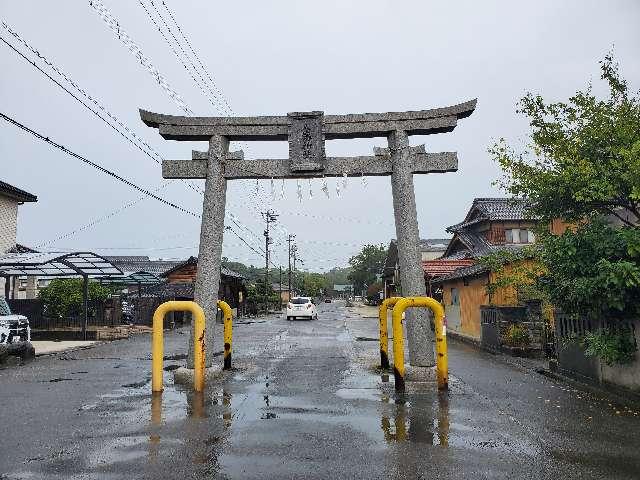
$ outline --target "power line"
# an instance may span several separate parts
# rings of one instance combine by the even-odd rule
[[[154,78],[158,84],[176,104],[182,110],[189,115],[194,115],[177,91],[172,88],[166,79],[144,54],[140,48],[127,33],[103,3],[101,0],[89,0],[89,4],[98,14],[103,21],[116,35],[121,42],[134,56],[138,61]]]
[[[195,115],[189,107],[176,90],[170,87],[166,79],[144,54],[140,48],[127,33],[113,15],[102,2],[101,0],[89,0],[89,4],[98,14],[107,26],[113,31],[124,46],[136,57],[138,61],[156,80],[161,87],[176,103],[187,115]],[[258,207],[254,205],[253,208],[258,211]],[[263,198],[262,203],[268,203]]]
[[[100,0],[90,0],[89,4],[98,14],[104,22],[116,35],[121,42],[137,59],[142,66],[153,75],[157,82],[163,89],[187,115],[193,115],[193,112],[179,94],[168,83],[166,79],[144,54],[140,48],[124,30],[113,15]],[[258,192],[255,193],[252,207],[257,215],[258,203],[270,203],[263,198],[258,202]],[[178,24],[173,16],[173,20],[176,25]],[[183,32],[180,33],[186,38]],[[165,3],[165,8],[169,11]],[[211,78],[207,71],[207,76]],[[254,171],[249,173],[255,174]],[[202,65],[202,61],[198,62]],[[228,102],[225,102],[228,107]],[[228,110],[233,113],[231,109]],[[156,12],[159,13],[156,8]]]
[[[9,26],[6,22],[2,21],[2,27],[12,36],[52,70],[85,99],[81,99],[68,88],[54,78],[5,39],[0,37],[1,41],[18,55],[71,97],[148,157],[159,165],[164,158],[146,142],[138,136],[114,114],[85,90],[67,74],[33,46],[16,31]],[[104,216],[93,220],[48,242],[38,245],[40,247],[72,236],[113,217],[147,197],[146,193],[139,199],[128,203]],[[234,223],[257,237],[258,236],[247,227],[242,225],[240,220],[236,217]],[[202,190],[196,187],[190,182],[182,181],[191,189],[201,194]],[[115,124],[111,123],[103,114],[110,118]],[[119,129],[120,126],[126,133]],[[94,104],[95,109],[90,105]]]
[[[175,56],[186,70],[193,81],[213,107],[223,115],[227,116],[235,114],[229,103],[219,89],[217,88],[213,79],[205,67],[177,21],[165,2],[162,2],[165,9],[171,18],[178,31],[198,62],[200,71],[196,66],[176,36],[173,29],[165,19],[163,15],[156,6],[153,0],[149,0],[150,4],[167,31],[173,39],[173,42],[168,38],[145,4],[143,0],[138,0],[147,15]],[[240,169],[253,175],[261,175],[256,172],[246,169]],[[270,203],[263,195],[260,203]],[[244,142],[240,142],[248,152],[250,148]],[[182,53],[182,57],[176,50],[174,43],[179,49]],[[203,71],[209,80],[211,85],[206,80],[203,75]],[[255,198],[259,197],[258,191],[255,191]],[[200,81],[194,77],[194,72],[200,79]],[[221,97],[224,106],[219,102]],[[191,69],[187,66],[187,62],[191,65]],[[206,92],[203,86],[207,88],[209,93]]]
[[[237,237],[251,250],[261,257],[264,256],[264,252],[261,252],[257,250],[251,245],[240,235],[230,226],[226,226],[225,229],[231,231]]]
[[[63,85],[43,70],[34,62],[29,59],[12,45],[5,40],[4,38],[0,37],[0,41],[1,41],[38,70],[44,75],[67,93],[110,127],[148,156],[156,161],[149,153],[144,150],[123,133],[110,123],[99,113],[78,97]]]
[[[112,113],[100,102],[92,96],[52,61],[45,56],[5,22],[3,20],[2,25],[4,29],[23,45],[81,95],[87,100],[84,101],[57,80],[50,75],[11,44],[0,36],[0,40],[23,59],[88,110],[156,163],[160,164],[164,158],[147,143],[136,135],[133,131]],[[80,228],[75,230],[63,238],[67,238],[73,234],[84,230],[100,222],[93,221]],[[234,223],[257,237],[258,236],[247,227],[242,225],[240,219],[236,217]],[[195,186],[190,182],[182,180],[187,186],[198,193],[203,194],[202,190]],[[108,121],[100,112],[102,112],[123,129],[126,134],[115,125]],[[95,105],[95,110],[89,103]],[[107,216],[111,218],[116,214]],[[123,209],[117,209],[118,213]],[[142,146],[135,142],[140,142]]]
[[[66,82],[89,102],[94,104],[97,109],[104,113],[115,123],[124,129],[125,133],[106,119],[103,115],[79,98],[67,88],[55,79],[3,38],[0,36],[0,40],[22,58],[50,80],[107,125],[157,164],[161,164],[161,161],[165,159],[145,141],[141,138],[130,128],[100,102],[85,90],[67,74],[22,37],[3,20],[2,27],[8,32],[54,72],[66,81]],[[204,193],[190,182],[185,182],[188,187],[201,194]]]
[[[175,56],[189,74],[200,90],[214,107],[215,108],[224,111],[223,107],[220,103],[213,100],[202,85],[202,83],[195,78],[194,74],[177,51],[176,50],[173,44],[167,37],[160,26],[142,0],[139,0],[139,3],[142,7],[149,18],[163,38]],[[166,29],[174,40],[176,44],[183,54],[187,59],[196,75],[200,77],[203,83],[207,84],[204,79],[184,50],[182,46],[176,38],[172,30],[156,7],[155,3],[151,0],[150,0],[150,4]]]
[[[190,42],[177,22],[174,15],[164,0],[162,0],[162,4],[177,28],[180,34],[192,53],[198,64],[209,80],[213,95],[222,99],[222,101],[225,105],[228,111],[233,115],[235,114],[222,92],[218,89],[208,69],[206,68]]]
[[[150,197],[143,195],[142,196],[134,200],[123,205],[117,209],[112,211],[107,214],[92,220],[89,222],[52,240],[36,245],[36,248],[40,248],[70,237],[107,220],[119,214],[125,210]],[[165,181],[152,192],[156,192],[167,186],[169,182]]]
[[[62,145],[35,131],[1,112],[0,117],[10,123],[31,134],[37,138],[49,144],[73,157],[78,159],[104,173],[133,188],[154,199],[182,212],[200,218],[201,216],[163,198],[125,178],[78,154],[68,149]]]

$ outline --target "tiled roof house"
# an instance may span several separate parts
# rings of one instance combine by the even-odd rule
[[[428,288],[432,295],[441,300],[445,307],[449,331],[478,341],[480,334],[480,306],[489,303],[486,287],[492,273],[477,261],[482,257],[499,250],[516,250],[535,242],[534,230],[539,222],[527,213],[528,200],[516,198],[475,198],[464,220],[446,229],[454,235],[441,259],[423,263]],[[507,304],[514,301],[504,296],[492,299],[497,304]],[[459,261],[460,265],[454,268],[455,263]]]

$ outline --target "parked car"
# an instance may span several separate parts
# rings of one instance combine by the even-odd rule
[[[332,299],[327,297],[328,298],[325,298],[324,302],[327,303],[331,303],[332,301]]]
[[[310,320],[317,320],[317,310],[315,305],[310,297],[293,297],[287,305],[286,314],[287,320],[292,320],[296,318],[307,318]]]
[[[26,316],[12,314],[9,306],[4,298],[0,298],[0,344],[9,344],[21,342],[30,342],[31,338],[31,334],[29,322]]]

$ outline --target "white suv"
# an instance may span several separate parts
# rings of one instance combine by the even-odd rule
[[[287,320],[292,320],[296,318],[307,318],[310,320],[317,320],[317,310],[315,305],[310,297],[293,297],[287,305],[286,312]]]
[[[16,315],[12,314],[8,304],[4,298],[0,297],[0,344],[7,344],[21,342],[30,342],[30,328],[28,318],[22,315]]]

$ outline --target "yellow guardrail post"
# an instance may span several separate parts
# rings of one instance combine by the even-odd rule
[[[444,324],[444,310],[441,304],[434,299],[429,297],[406,297],[397,301],[392,312],[393,344],[394,367],[395,389],[402,392],[405,388],[404,341],[402,327],[402,315],[407,308],[414,307],[425,307],[429,308],[433,311],[435,319],[436,341],[436,366],[438,389],[448,389],[448,366],[446,336],[446,327]]]
[[[380,343],[380,367],[383,369],[389,369],[388,348],[388,335],[387,314],[388,308],[394,306],[401,297],[389,297],[382,302],[379,307],[379,321]]]
[[[232,309],[226,302],[222,301],[218,301],[218,307],[222,310],[224,318],[224,358],[223,369],[227,370],[231,369],[232,349],[232,324],[233,326],[232,317]]]
[[[152,340],[152,392],[162,392],[163,388],[163,321],[166,313],[174,311],[188,311],[192,313],[194,324],[194,391],[201,392],[204,388],[205,343],[205,315],[203,310],[197,303],[190,301],[169,301],[161,304],[154,313],[152,327],[153,327]]]

